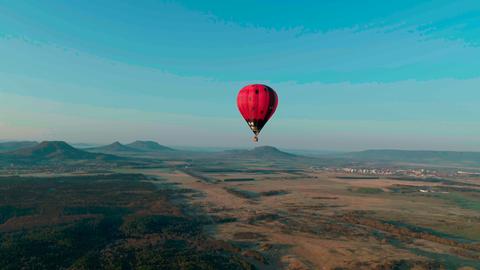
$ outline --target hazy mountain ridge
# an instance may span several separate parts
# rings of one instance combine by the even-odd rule
[[[90,148],[86,148],[85,150],[87,151],[94,152],[140,152],[141,150],[134,148],[128,146],[120,143],[118,141],[108,145]]]
[[[31,147],[38,145],[38,142],[34,141],[6,141],[8,142],[4,142],[0,143],[0,152],[7,152],[14,151],[20,149]]]
[[[222,152],[222,154],[230,157],[239,158],[253,158],[274,159],[291,159],[301,157],[290,153],[284,152],[274,147],[270,146],[260,146],[250,150],[227,150]]]
[[[71,161],[94,160],[98,162],[108,160],[117,160],[122,158],[111,155],[90,153],[85,151],[74,148],[64,141],[45,141],[32,147],[25,148],[1,154],[0,159],[12,163],[21,163],[30,162],[35,163],[40,162],[61,161]]]
[[[255,159],[293,161],[303,161],[311,163],[337,163],[360,162],[407,163],[430,164],[457,166],[475,166],[480,165],[480,152],[444,151],[416,150],[375,149],[355,152],[326,154],[318,157],[310,157],[283,151],[271,146],[261,146],[248,150],[244,149],[213,152],[192,152],[173,149],[153,141],[144,141],[138,140],[125,145],[117,142],[104,146],[80,149],[74,147],[63,141],[46,141],[39,143],[32,141],[13,141],[0,143],[0,160],[14,163],[18,161],[34,162],[57,160],[109,160],[124,159],[132,157],[161,157],[165,158],[194,156],[200,158]],[[114,156],[118,154],[123,157]]]
[[[175,150],[171,148],[160,144],[154,141],[144,141],[138,140],[136,141],[131,143],[126,145],[126,146],[131,148],[140,150],[145,151],[171,151],[175,151]]]
[[[341,157],[362,160],[382,161],[399,162],[408,162],[431,163],[459,163],[480,164],[480,152],[443,151],[419,150],[405,150],[383,149],[376,150],[368,150],[356,152],[345,153],[340,155]]]
[[[89,152],[110,153],[133,153],[156,152],[170,152],[175,151],[174,149],[161,145],[156,142],[152,141],[142,141],[138,140],[128,144],[123,144],[118,141],[108,145],[96,147],[88,148],[84,149]]]

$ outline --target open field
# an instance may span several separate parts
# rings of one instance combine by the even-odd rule
[[[78,151],[61,142],[41,144],[32,149],[19,151],[20,161],[1,168],[0,185],[0,269],[305,269],[480,269],[480,179],[476,173],[463,175],[446,170],[432,174],[432,170],[389,167],[365,169],[366,164],[354,164],[347,161],[316,159],[288,154],[271,147],[210,153],[195,153],[167,150],[168,154],[122,152],[122,157]],[[393,172],[407,173],[384,174],[371,172]],[[15,161],[16,156],[9,156],[7,161]]]
[[[242,246],[246,246],[256,251],[264,269],[378,269],[455,269],[467,266],[480,269],[480,212],[477,207],[480,203],[480,190],[478,186],[464,186],[463,182],[448,183],[416,180],[359,177],[358,179],[311,171],[289,173],[281,170],[262,173],[218,171],[201,173],[201,177],[175,170],[141,170],[147,175],[155,176],[200,192],[203,196],[191,196],[189,200],[217,220],[215,226],[209,226],[210,234],[218,239],[227,240]],[[202,178],[220,179],[215,184]],[[249,179],[249,181],[227,181],[230,179]]]

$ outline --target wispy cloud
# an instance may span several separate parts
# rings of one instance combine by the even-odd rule
[[[150,8],[121,1],[112,5],[106,1],[94,7],[84,1],[74,6],[54,3],[47,0],[40,5],[32,1],[13,2],[0,8],[5,16],[0,17],[0,108],[1,136],[64,138],[75,141],[103,142],[139,138],[155,138],[170,144],[189,144],[194,141],[202,145],[231,145],[248,143],[250,135],[235,106],[236,92],[247,83],[267,83],[279,91],[280,105],[275,116],[262,133],[265,140],[286,147],[351,148],[394,145],[399,147],[446,148],[478,148],[480,130],[475,126],[480,110],[475,101],[479,99],[480,69],[480,50],[474,38],[478,6],[473,1],[405,1],[393,4],[385,3],[363,13],[352,8],[363,4],[315,4],[309,11],[292,5],[292,17],[281,18],[274,12],[258,17],[266,3],[256,6],[248,14],[232,9],[215,9],[203,3],[184,2],[152,3]],[[345,21],[331,16],[342,9]]]

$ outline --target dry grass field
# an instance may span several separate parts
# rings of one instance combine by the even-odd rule
[[[262,269],[457,269],[463,267],[480,268],[480,187],[472,184],[477,181],[449,183],[382,178],[358,179],[318,171],[286,172],[282,170],[264,172],[206,172],[186,173],[181,170],[165,169],[161,170],[141,170],[144,174],[158,177],[172,183],[177,183],[182,187],[199,191],[189,198],[191,204],[205,212],[215,220],[215,224],[209,227],[209,233],[217,239],[228,240],[237,245],[251,248],[251,259]]]

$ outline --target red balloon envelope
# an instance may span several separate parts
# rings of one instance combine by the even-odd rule
[[[255,135],[254,141],[258,141],[258,137],[257,137],[261,130],[274,113],[278,104],[278,97],[275,91],[268,86],[260,84],[252,84],[241,89],[237,97],[237,105],[240,112]]]

